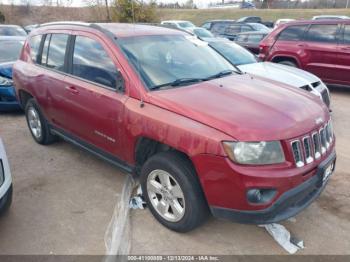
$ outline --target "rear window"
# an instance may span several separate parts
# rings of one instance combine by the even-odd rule
[[[306,40],[308,41],[324,43],[333,43],[337,42],[337,36],[338,26],[337,24],[331,25],[326,25],[322,24],[318,25],[319,24],[315,25],[311,25],[306,36]]]
[[[37,62],[38,57],[39,53],[40,46],[42,37],[42,35],[36,35],[31,38],[29,42],[30,48],[30,55],[33,62]]]
[[[290,26],[281,32],[278,38],[278,40],[291,41],[297,41],[302,39],[303,35],[304,32],[307,26],[308,25],[299,25],[295,26]]]
[[[252,34],[254,35],[249,35],[248,40],[249,43],[259,43],[264,37],[264,35],[262,34]]]
[[[212,27],[211,31],[215,34],[224,34],[226,29],[230,24],[231,23],[220,22],[219,23],[215,23]]]
[[[0,40],[0,63],[7,62],[13,62],[17,60],[19,56],[24,43],[24,41],[10,40]]]

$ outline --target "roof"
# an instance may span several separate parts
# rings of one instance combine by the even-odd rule
[[[295,25],[312,24],[333,24],[346,22],[350,22],[350,19],[340,19],[342,20],[334,19],[326,19],[322,20],[301,20],[293,21],[280,25],[285,27],[288,26]]]
[[[152,25],[139,24],[117,23],[88,23],[78,22],[62,21],[60,22],[56,22],[39,25],[41,26],[33,30],[33,32],[37,30],[43,30],[46,26],[55,29],[72,29],[72,27],[77,28],[81,27],[86,29],[104,31],[104,33],[112,33],[113,36],[120,37],[143,36],[148,35],[181,35],[185,34],[184,32],[170,28]]]
[[[161,21],[161,23],[178,23],[189,22],[191,21],[183,20],[163,20],[165,21]]]
[[[209,23],[218,22],[235,22],[235,20],[231,19],[216,19],[212,20],[209,20],[203,23],[208,23],[211,22]]]

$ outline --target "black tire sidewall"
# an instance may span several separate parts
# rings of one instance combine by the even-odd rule
[[[144,197],[152,213],[161,224],[170,229],[179,232],[187,232],[198,226],[205,221],[208,211],[207,205],[196,174],[193,168],[177,155],[173,152],[163,152],[165,153],[160,153],[152,157],[147,161],[142,169],[140,180]],[[153,206],[149,198],[147,188],[147,178],[151,172],[158,169],[166,171],[177,181],[184,195],[185,201],[185,213],[181,220],[176,222],[171,222],[166,220],[161,216],[158,213]]]

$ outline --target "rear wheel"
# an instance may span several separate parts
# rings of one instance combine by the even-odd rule
[[[44,117],[38,105],[35,100],[36,99],[31,98],[33,99],[29,99],[25,107],[25,113],[28,126],[31,133],[35,141],[40,144],[45,145],[51,144],[57,140],[57,137],[52,134],[51,134],[49,126],[47,121]]]
[[[187,232],[197,227],[205,221],[209,214],[209,210],[195,171],[189,160],[181,154],[176,152],[162,152],[150,158],[145,164],[142,169],[141,176],[141,184],[145,199],[154,217],[163,225],[172,230],[179,232]]]
[[[297,68],[298,67],[296,63],[292,61],[288,60],[284,60],[277,62],[280,64],[287,65],[288,66]]]

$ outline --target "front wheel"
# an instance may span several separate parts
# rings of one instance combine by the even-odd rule
[[[186,157],[179,153],[175,152],[163,152],[157,154],[149,159],[142,168],[141,177],[141,184],[145,199],[154,217],[163,225],[172,230],[179,232],[187,232],[199,226],[205,221],[209,214],[209,210],[203,193],[195,171],[191,163]]]

